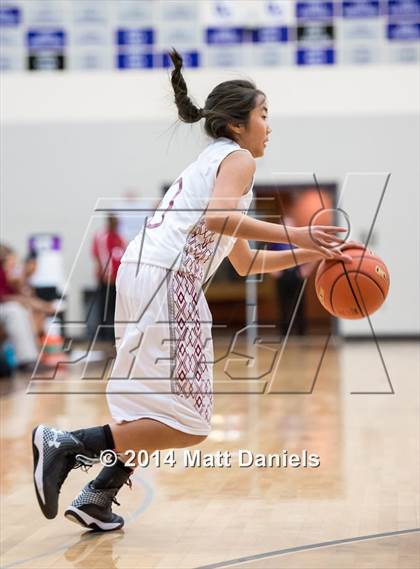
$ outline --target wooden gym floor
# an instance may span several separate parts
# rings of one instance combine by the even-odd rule
[[[1,466],[2,568],[53,569],[81,568],[100,569],[239,567],[245,568],[354,569],[417,569],[420,565],[419,500],[419,345],[413,342],[380,343],[387,374],[373,342],[330,344],[317,374],[323,347],[323,340],[290,341],[282,354],[279,368],[273,368],[273,352],[267,345],[259,348],[258,368],[241,355],[246,349],[238,350],[234,362],[221,361],[214,368],[217,394],[212,433],[200,447],[204,453],[231,450],[233,458],[232,468],[183,468],[181,451],[176,451],[177,465],[137,469],[132,490],[122,489],[118,511],[127,518],[124,530],[107,534],[92,534],[65,520],[61,513],[90,477],[79,470],[71,472],[61,494],[59,515],[53,522],[45,519],[38,508],[32,486],[30,434],[34,425],[43,422],[66,430],[109,422],[104,396],[94,380],[89,380],[89,390],[74,389],[81,370],[74,368],[62,372],[52,381],[39,382],[15,379],[12,390],[1,398]],[[239,448],[265,454],[282,452],[299,453],[303,450],[320,455],[320,468],[239,468],[236,461]],[[261,395],[261,384],[268,379],[271,393]],[[216,354],[222,354],[227,345],[216,342]]]

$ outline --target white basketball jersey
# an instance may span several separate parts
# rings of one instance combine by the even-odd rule
[[[222,137],[209,144],[193,163],[188,166],[166,192],[158,208],[152,217],[146,220],[145,226],[129,245],[122,259],[122,263],[146,263],[174,270],[179,270],[190,273],[202,280],[207,280],[215,271],[222,261],[230,252],[236,240],[235,237],[222,235],[211,231],[206,226],[205,215],[213,190],[219,166],[225,157],[234,152],[242,149],[238,144],[227,138]],[[246,214],[253,198],[252,190],[254,179],[250,188],[239,200],[238,210]]]

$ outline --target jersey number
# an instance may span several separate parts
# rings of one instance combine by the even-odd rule
[[[162,212],[161,208],[163,201],[162,200],[150,221],[147,223],[146,227],[149,229],[157,228],[163,223],[165,216],[166,212],[172,209],[176,198],[182,190],[182,178],[179,178],[174,184],[168,191],[168,193],[174,188],[176,184],[178,184],[178,188],[173,196],[170,200],[167,208]],[[161,216],[160,221],[153,223],[153,219],[158,216],[159,212]]]

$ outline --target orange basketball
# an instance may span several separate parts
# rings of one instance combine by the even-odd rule
[[[381,307],[387,296],[390,283],[389,273],[385,263],[370,250],[361,245],[352,243],[343,248],[346,254],[351,256],[353,261],[348,263],[332,260],[323,260],[318,267],[315,282],[315,286],[318,298],[325,309],[333,315],[345,319],[360,319],[372,314]]]

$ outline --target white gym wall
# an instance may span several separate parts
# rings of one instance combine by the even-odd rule
[[[140,188],[143,196],[159,197],[162,185],[171,181],[194,157],[205,141],[199,125],[177,125],[167,71],[155,70],[122,74],[117,72],[86,74],[75,72],[67,75],[15,73],[3,76],[1,83],[2,125],[1,142],[2,238],[25,253],[28,235],[39,232],[55,232],[63,236],[66,271],[69,275],[98,198],[119,198],[128,187]],[[346,190],[341,206],[351,214],[352,238],[361,239],[367,232],[388,172],[391,176],[371,245],[387,262],[391,275],[391,289],[385,307],[372,318],[377,334],[408,335],[419,333],[419,154],[419,74],[417,66],[404,66],[359,68],[247,69],[242,72],[223,70],[186,70],[186,77],[192,94],[200,105],[214,85],[228,78],[249,76],[267,93],[273,134],[265,157],[258,161],[257,183],[273,183],[289,179],[298,182],[311,182],[311,172],[316,173],[319,181],[333,181]],[[88,244],[82,251],[71,280],[69,319],[82,319],[81,289],[94,285],[94,272]],[[342,334],[368,334],[367,322],[341,321]]]

